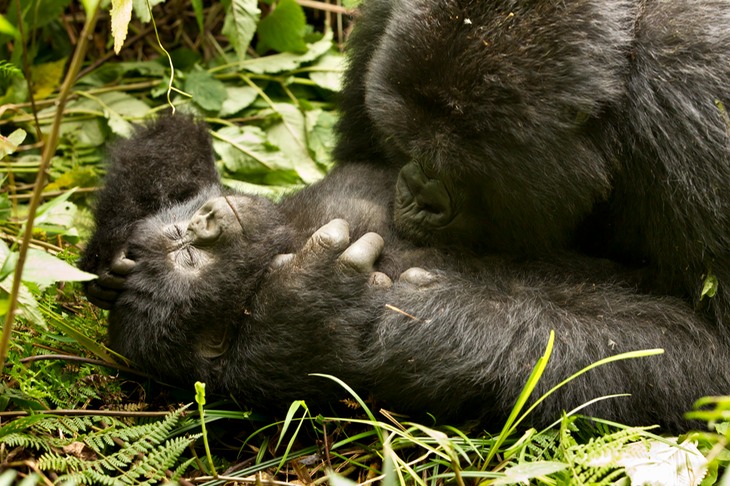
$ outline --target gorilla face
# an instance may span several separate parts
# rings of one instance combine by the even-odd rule
[[[235,194],[223,195],[220,188],[213,186],[186,202],[166,208],[158,213],[143,220],[136,225],[127,245],[125,260],[134,262],[134,268],[127,272],[126,287],[132,290],[123,296],[120,305],[133,302],[140,294],[154,295],[183,307],[198,302],[214,301],[224,306],[223,300],[229,300],[237,305],[247,301],[257,280],[277,253],[282,252],[277,235],[283,232],[276,209],[270,201],[262,198]]]
[[[631,8],[625,5],[606,7],[589,2],[493,2],[415,0],[394,2],[387,22],[371,56],[363,78],[365,108],[384,152],[403,168],[399,177],[394,221],[405,237],[422,243],[441,245],[454,241],[483,246],[490,250],[542,254],[564,246],[573,229],[610,190],[610,159],[595,144],[595,133],[607,138],[611,131],[601,126],[603,113],[621,99],[628,59],[626,55],[632,36]]]

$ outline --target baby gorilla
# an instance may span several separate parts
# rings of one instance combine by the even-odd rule
[[[389,217],[398,172],[366,165],[337,166],[324,180],[275,203],[259,197],[224,191],[213,168],[213,152],[205,127],[184,116],[160,118],[112,148],[106,186],[100,191],[95,215],[98,226],[80,266],[101,276],[87,288],[91,300],[111,309],[109,334],[112,347],[161,379],[187,385],[198,379],[217,391],[232,393],[254,406],[284,409],[292,399],[306,399],[310,405],[329,403],[345,396],[339,385],[312,373],[336,375],[362,394],[371,394],[379,403],[413,415],[431,413],[441,421],[474,418],[497,424],[508,415],[536,360],[542,355],[551,329],[557,334],[554,352],[536,392],[542,394],[565,377],[592,362],[623,351],[662,347],[665,355],[605,365],[563,387],[535,410],[530,419],[537,425],[559,418],[560,413],[603,395],[630,392],[631,397],[600,401],[587,409],[589,413],[634,424],[660,423],[675,430],[686,426],[681,416],[697,397],[730,389],[725,368],[730,356],[709,325],[679,300],[641,295],[625,284],[622,270],[604,261],[565,256],[553,262],[521,262],[499,257],[477,257],[416,247],[394,235]]]

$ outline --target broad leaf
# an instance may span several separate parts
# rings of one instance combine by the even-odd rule
[[[29,249],[26,262],[23,272],[22,280],[25,282],[32,282],[37,284],[42,287],[47,286],[59,281],[88,281],[97,278],[97,275],[82,271],[60,259],[51,255],[45,251]]]
[[[205,71],[194,71],[187,74],[185,84],[185,91],[192,96],[193,101],[199,106],[205,110],[215,112],[220,111],[228,95],[225,87],[222,82],[216,79],[209,73]]]
[[[55,61],[36,65],[31,67],[31,77],[33,81],[33,88],[36,99],[44,99],[48,97],[60,86],[64,73],[66,62],[66,57]]]
[[[338,92],[341,90],[342,80],[345,64],[344,57],[340,54],[330,50],[318,60],[310,68],[309,76],[311,80],[321,87],[331,91]]]
[[[286,170],[292,170],[294,165],[287,155],[276,147],[268,143],[266,133],[258,127],[252,126],[230,126],[221,129],[214,133],[214,140],[213,145],[216,152],[221,158],[227,171],[239,175],[250,175],[267,173],[271,171]]]
[[[219,112],[219,116],[224,117],[229,116],[237,113],[251,105],[255,101],[258,96],[258,91],[250,86],[233,86],[231,87],[226,87],[227,97],[223,103],[221,110]]]
[[[314,43],[308,44],[308,51],[302,54],[282,53],[243,61],[238,65],[246,71],[258,74],[271,74],[294,70],[306,63],[311,62],[317,59],[332,48],[332,34],[329,30],[322,39]]]
[[[296,106],[288,103],[274,103],[274,109],[282,116],[282,121],[268,129],[268,140],[282,150],[294,163],[294,168],[304,182],[309,183],[315,182],[323,177],[324,173],[312,159],[308,150],[307,141],[308,135],[304,116]]]
[[[273,11],[258,23],[258,39],[257,52],[262,54],[272,49],[281,52],[290,52],[301,53],[306,52],[307,46],[304,40],[304,35],[306,31],[306,19],[302,7],[294,0],[281,0]]]

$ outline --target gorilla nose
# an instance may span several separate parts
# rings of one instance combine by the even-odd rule
[[[195,214],[190,221],[188,228],[188,232],[192,235],[194,244],[211,244],[219,238],[225,229],[231,222],[235,218],[229,205],[223,196],[206,202]]]

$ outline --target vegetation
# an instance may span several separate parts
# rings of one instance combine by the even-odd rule
[[[702,484],[715,484],[730,461],[730,398],[704,399],[693,417],[711,424],[710,432],[687,433],[680,448],[644,429],[582,419],[576,411],[557,418],[553,427],[540,431],[519,427],[532,399],[530,393],[551,353],[552,338],[503,431],[486,431],[472,424],[457,428],[410,423],[356,395],[343,383],[344,406],[330,416],[312,415],[304,402],[294,402],[285,417],[269,417],[227,397],[206,397],[204,385],[183,391],[154,382],[104,345],[105,314],[85,302],[77,282],[94,278],[72,266],[91,228],[89,201],[103,173],[104,143],[130,133],[133,124],[170,108],[195,112],[208,120],[225,184],[275,197],[321,178],[330,167],[335,101],[343,61],[340,48],[347,29],[349,4],[308,0],[188,0],[111,0],[111,6],[97,0],[0,0],[0,209],[0,314],[5,321],[0,342],[0,484],[154,484],[164,481],[212,485],[271,481],[275,484],[400,484],[513,484],[613,484],[646,478],[670,484],[669,474],[705,474]],[[630,360],[647,352],[616,358]],[[651,466],[664,458],[666,467]]]

